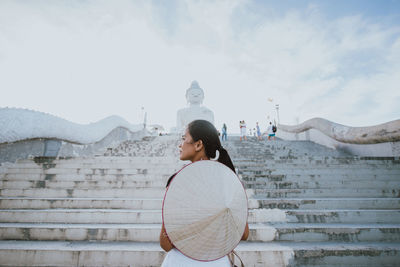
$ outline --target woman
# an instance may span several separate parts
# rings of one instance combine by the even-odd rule
[[[224,122],[222,129],[222,135],[221,140],[224,141],[224,140],[227,141],[227,127],[225,123]]]
[[[221,145],[217,130],[210,122],[203,120],[195,120],[188,125],[179,147],[180,151],[180,160],[190,160],[192,163],[200,160],[209,160],[216,157],[216,151],[220,152],[217,161],[225,165],[235,172],[235,169],[228,153]],[[213,266],[217,267],[221,266],[231,266],[230,262],[227,256],[214,261],[204,262],[194,260],[187,257],[177,250],[170,241],[166,233],[164,225],[162,225],[160,236],[160,246],[167,252],[169,252],[164,260],[162,267],[177,266]],[[246,224],[245,231],[242,237],[242,240],[247,240],[249,233],[248,223]],[[175,175],[175,174],[167,181],[167,187]]]
[[[260,128],[258,122],[256,122],[257,139],[259,140],[262,140],[262,136]]]
[[[244,120],[242,121],[240,121],[240,141],[242,141],[242,137],[245,141],[247,140],[246,133],[247,129],[246,131],[246,124]]]

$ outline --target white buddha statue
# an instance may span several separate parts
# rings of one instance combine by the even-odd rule
[[[178,110],[177,115],[177,126],[176,130],[179,132],[183,131],[190,122],[194,120],[201,119],[206,120],[214,124],[214,115],[212,111],[206,107],[202,106],[202,104],[204,97],[204,93],[202,89],[199,85],[197,81],[192,81],[190,88],[186,92],[186,97],[188,104],[189,102],[189,107]]]

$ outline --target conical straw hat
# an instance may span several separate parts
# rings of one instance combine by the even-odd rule
[[[248,214],[247,199],[244,188],[237,176],[232,170],[221,163],[209,160],[195,162],[188,165],[178,172],[171,182],[164,198],[163,205],[163,220],[167,235],[175,247],[185,255],[195,260],[210,261],[218,259],[226,255],[234,249],[240,241],[245,229]]]

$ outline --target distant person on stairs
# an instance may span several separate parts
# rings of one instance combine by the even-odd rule
[[[240,128],[240,141],[242,141],[242,137],[244,140],[247,140],[246,133],[247,129],[246,128],[246,124],[244,120],[239,122],[241,123],[239,124]]]
[[[209,160],[217,156],[217,151],[219,152],[218,161],[228,167],[235,173],[235,169],[228,153],[225,148],[222,147],[216,128],[209,122],[204,120],[194,120],[187,127],[181,143],[179,146],[180,152],[180,160],[188,160],[192,162],[203,160]],[[163,262],[162,267],[172,267],[183,266],[200,267],[204,266],[211,267],[228,267],[232,266],[228,255],[216,260],[210,261],[197,261],[186,256],[176,249],[169,239],[163,223],[160,235],[160,246],[168,253]],[[247,240],[249,233],[248,223],[246,225],[242,240]],[[169,179],[167,183],[167,189],[173,177],[177,174],[173,174]],[[183,198],[182,201],[186,201]]]
[[[276,126],[272,125],[272,122],[269,122],[269,125],[267,129],[268,139],[269,140],[271,140],[271,137],[274,141],[275,139],[275,133],[276,129],[274,132],[274,127]]]
[[[256,122],[256,128],[257,138],[258,140],[262,140],[262,136],[260,128],[258,122]]]
[[[226,142],[227,140],[227,127],[225,123],[224,122],[222,129],[222,133],[221,140],[224,141],[224,138]]]

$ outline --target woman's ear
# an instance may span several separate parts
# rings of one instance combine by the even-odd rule
[[[195,144],[195,151],[198,152],[202,150],[204,146],[203,145],[202,140],[198,140]]]

